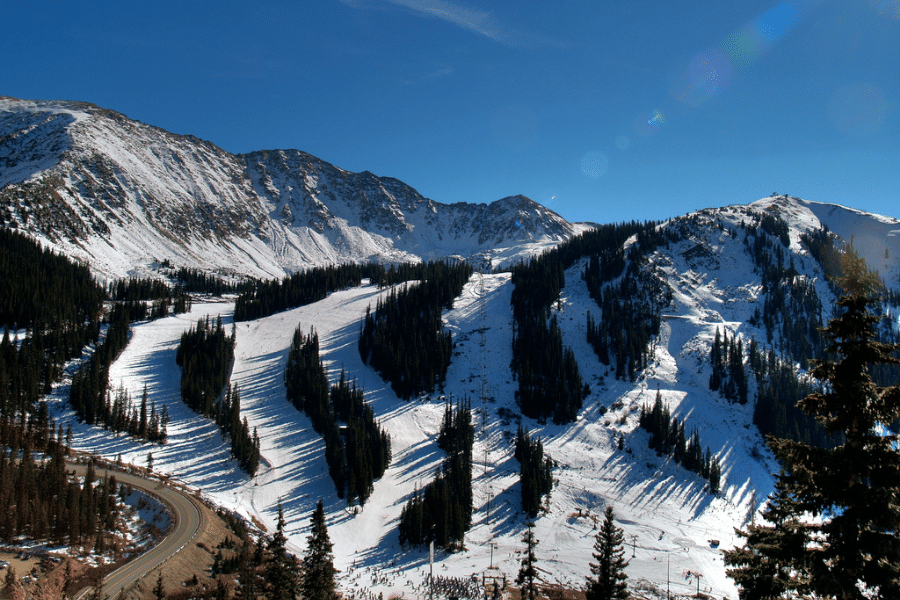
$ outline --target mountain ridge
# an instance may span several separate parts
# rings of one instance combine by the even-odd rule
[[[0,215],[1,223],[27,232],[60,251],[90,263],[100,275],[116,278],[151,272],[154,262],[168,260],[177,265],[266,278],[277,277],[306,267],[339,262],[401,262],[453,257],[494,266],[514,261],[569,238],[584,229],[523,196],[511,196],[486,204],[445,204],[425,198],[396,178],[349,172],[299,150],[264,150],[236,155],[190,135],[175,134],[88,103],[0,98]]]

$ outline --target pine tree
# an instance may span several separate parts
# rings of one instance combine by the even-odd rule
[[[311,518],[311,530],[307,540],[307,552],[304,559],[301,577],[301,588],[304,600],[332,600],[335,594],[335,571],[333,563],[332,545],[327,530],[323,503],[320,498]]]
[[[726,552],[726,564],[740,565],[740,568],[729,570],[728,574],[740,588],[740,600],[759,600],[783,597],[789,590],[797,588],[800,582],[796,578],[795,564],[796,556],[802,555],[809,536],[808,526],[797,517],[796,503],[786,491],[784,479],[776,481],[776,489],[761,516],[774,526],[751,524],[746,532],[738,531],[738,535],[746,539],[745,546]]]
[[[612,506],[607,506],[604,521],[595,538],[593,557],[597,563],[590,563],[590,568],[592,576],[587,579],[586,600],[627,600],[629,596],[627,589],[624,554],[624,532],[614,524],[614,512]]]
[[[838,281],[844,292],[837,303],[841,312],[824,331],[831,341],[827,350],[836,360],[815,360],[812,375],[829,384],[825,392],[809,394],[798,405],[806,414],[815,416],[829,434],[842,436],[842,443],[832,448],[813,446],[802,442],[769,437],[768,444],[785,467],[765,517],[771,524],[748,529],[745,547],[726,553],[726,564],[734,567],[728,573],[744,587],[751,577],[777,582],[789,592],[845,599],[900,598],[900,471],[900,455],[896,448],[900,435],[880,431],[900,416],[900,386],[878,387],[871,378],[869,366],[900,364],[894,355],[900,347],[876,341],[874,327],[879,319],[868,310],[876,301],[875,293],[880,286],[877,277],[866,269],[865,261],[851,249],[843,257],[843,274]],[[768,598],[749,584],[741,598]]]
[[[262,542],[255,542],[251,539],[247,539],[241,549],[237,579],[238,584],[234,596],[236,600],[256,600],[264,587],[264,583],[261,578],[260,568],[262,561]]]
[[[288,552],[286,547],[287,539],[284,532],[285,524],[282,505],[279,501],[278,508],[278,517],[276,531],[269,543],[268,547],[270,558],[266,568],[266,581],[270,590],[269,599],[274,600],[295,600],[299,590],[297,569],[294,559]]]
[[[526,524],[527,529],[522,539],[526,547],[520,564],[520,568],[515,582],[521,587],[521,598],[524,600],[536,600],[538,593],[536,584],[537,576],[535,549],[538,543],[534,536],[534,523],[530,521]]]

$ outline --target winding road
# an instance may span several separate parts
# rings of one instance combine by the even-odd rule
[[[169,507],[174,516],[174,525],[161,542],[116,570],[110,573],[104,578],[103,591],[105,598],[116,598],[120,591],[125,590],[168,560],[187,545],[200,530],[202,524],[202,514],[192,497],[157,480],[149,479],[114,469],[107,469],[99,465],[96,469],[98,478],[108,474],[115,475],[118,484],[127,484],[157,498]],[[87,469],[86,464],[69,464],[79,475],[84,475]],[[82,590],[75,596],[75,600],[81,600],[93,589],[89,587]]]

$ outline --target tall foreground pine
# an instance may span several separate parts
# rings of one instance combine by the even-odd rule
[[[593,557],[596,563],[590,563],[591,575],[587,580],[586,600],[627,600],[629,596],[627,589],[627,576],[624,571],[626,563],[624,557],[624,535],[622,529],[616,526],[614,520],[614,512],[612,506],[607,506],[604,521],[595,538]]]
[[[301,573],[301,589],[304,600],[332,600],[335,596],[336,583],[332,549],[333,545],[330,540],[327,530],[323,501],[320,499],[311,518],[311,530],[307,540],[308,545]]]
[[[841,313],[824,330],[830,341],[828,352],[837,359],[814,361],[813,376],[827,384],[825,393],[812,393],[797,404],[806,414],[815,416],[829,434],[843,436],[843,444],[828,449],[786,439],[768,438],[768,443],[784,467],[764,517],[771,524],[750,526],[747,532],[738,532],[747,540],[744,547],[725,553],[730,575],[741,588],[741,599],[793,597],[852,599],[900,599],[900,437],[884,428],[900,416],[900,386],[879,387],[872,381],[870,366],[900,364],[895,355],[899,345],[877,342],[874,327],[880,318],[869,311],[879,287],[878,277],[867,270],[864,260],[850,250],[843,258],[844,274],[838,281],[845,293],[837,302]]]

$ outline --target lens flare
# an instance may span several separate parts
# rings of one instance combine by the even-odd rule
[[[666,120],[663,114],[660,110],[656,109],[651,111],[641,113],[636,116],[633,121],[634,130],[639,135],[646,138],[652,136],[658,131],[660,127]]]
[[[895,20],[900,20],[900,0],[869,0],[869,5],[879,14]]]
[[[698,54],[692,59],[688,68],[688,77],[693,88],[701,94],[708,96],[714,95],[725,89],[731,80],[733,70],[727,57],[719,49],[711,49],[705,52]]]
[[[801,11],[799,6],[793,2],[784,2],[769,10],[754,21],[754,27],[759,36],[762,41],[771,45],[779,40],[791,29],[797,24]]]
[[[750,26],[746,27],[731,34],[724,39],[721,47],[723,52],[734,66],[740,69],[744,69],[750,66],[762,53],[762,45],[754,34]]]
[[[862,137],[873,133],[880,128],[888,112],[888,105],[880,89],[874,85],[864,84],[856,84],[840,87],[832,94],[829,104],[829,114],[832,121],[838,130],[845,134],[857,137]]]
[[[587,176],[593,178],[599,178],[606,174],[609,164],[608,157],[599,151],[590,151],[581,159],[581,171]]]
[[[796,25],[810,3],[810,0],[800,0],[796,2],[782,2],[724,38],[719,46],[695,55],[684,70],[671,82],[670,93],[673,98],[692,107],[696,107],[726,89],[732,80],[735,70],[748,68],[781,39]]]

